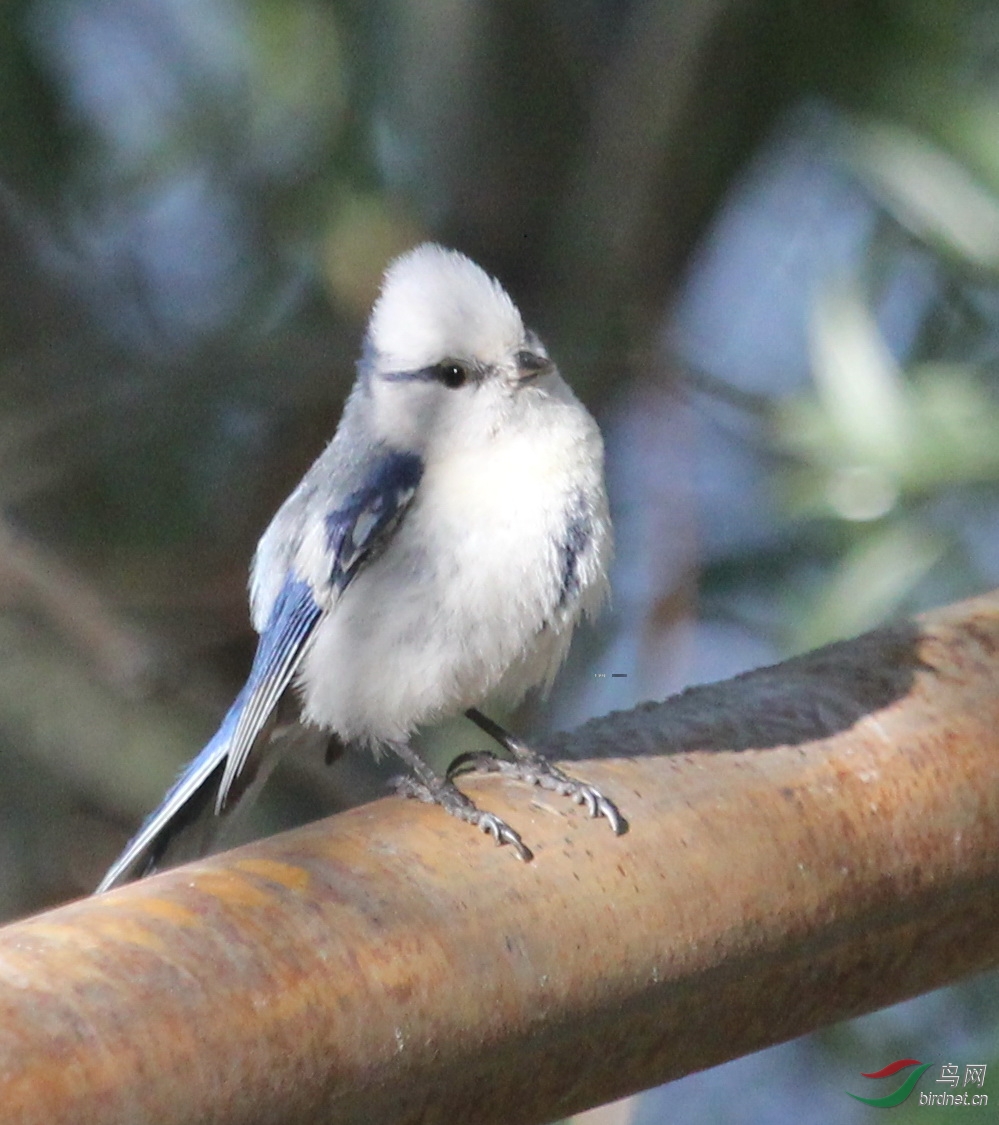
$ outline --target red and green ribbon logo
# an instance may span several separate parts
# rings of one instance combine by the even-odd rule
[[[866,1098],[848,1092],[851,1097],[867,1105],[878,1108],[889,1108],[897,1106],[908,1098],[920,1078],[932,1064],[922,1064],[916,1059],[901,1059],[893,1062],[878,1071],[870,1073],[862,1073],[863,1078],[878,1079],[890,1077],[910,1067],[916,1067],[894,1092],[879,1098]]]

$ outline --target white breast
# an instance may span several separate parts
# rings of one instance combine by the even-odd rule
[[[575,622],[583,608],[592,609],[603,600],[610,529],[603,490],[599,432],[585,411],[558,403],[538,427],[507,430],[489,440],[489,449],[471,449],[427,465],[418,493],[390,548],[359,574],[320,627],[304,663],[302,682],[311,686],[302,699],[305,719],[336,730],[342,737],[370,742],[406,738],[415,727],[475,706],[494,694],[517,700],[528,688],[553,676],[565,654]],[[580,596],[556,613],[563,577],[566,506],[583,489],[596,516],[593,548],[580,560]]]

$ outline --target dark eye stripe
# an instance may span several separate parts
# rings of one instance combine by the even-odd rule
[[[399,372],[386,373],[381,377],[389,381],[401,382],[408,381],[438,382],[452,389],[462,386],[469,380],[469,369],[467,365],[456,361],[446,361],[441,363],[414,370]]]

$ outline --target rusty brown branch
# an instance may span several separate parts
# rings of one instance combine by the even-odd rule
[[[28,1123],[330,1122],[543,1122],[999,965],[999,690],[999,592],[671,701],[593,722],[557,745],[581,756],[620,755],[585,764],[585,774],[617,799],[632,825],[622,839],[555,801],[490,777],[467,783],[480,799],[523,830],[537,857],[528,867],[432,808],[392,799],[0,930],[0,1097],[4,1120]]]

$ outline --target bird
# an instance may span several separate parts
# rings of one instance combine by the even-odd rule
[[[96,888],[99,893],[158,869],[177,836],[197,824],[214,826],[256,790],[275,758],[274,746],[288,726],[314,727],[349,747],[394,752],[410,770],[394,782],[400,794],[440,806],[530,860],[533,853],[509,824],[475,804],[454,781],[465,766],[484,767],[569,797],[621,834],[628,826],[614,803],[588,783],[572,777],[486,715],[484,708],[515,705],[534,687],[546,692],[566,655],[575,626],[607,602],[613,542],[600,430],[499,282],[464,254],[425,242],[388,264],[368,324],[353,385],[334,436],[265,529],[252,561],[249,585],[251,618],[259,639],[248,678],[212,739],[187,766]],[[440,777],[411,745],[417,730],[463,714],[510,755],[460,755]]]

